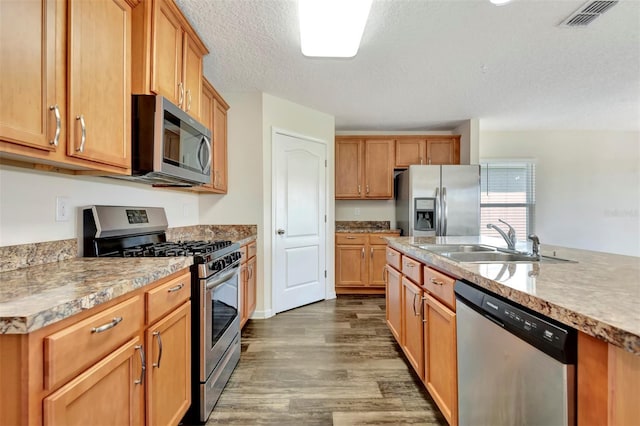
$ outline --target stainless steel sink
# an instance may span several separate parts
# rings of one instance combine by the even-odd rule
[[[422,249],[438,253],[449,253],[454,252],[458,253],[477,252],[493,252],[497,248],[489,246],[473,244],[441,244],[443,245],[435,244],[426,244],[417,246]]]
[[[511,253],[499,251],[495,251],[491,252],[450,252],[440,253],[441,255],[449,258],[452,260],[463,263],[512,263],[516,262],[523,263],[533,263],[537,262],[550,263],[576,263],[573,261],[554,257],[544,256],[540,256],[540,258],[524,253]]]

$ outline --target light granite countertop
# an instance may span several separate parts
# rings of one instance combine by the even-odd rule
[[[400,229],[390,229],[368,228],[360,228],[350,229],[342,228],[340,229],[336,229],[335,233],[374,233],[372,234],[379,233],[387,234],[391,233],[395,233],[399,235],[401,231]]]
[[[0,273],[0,334],[22,334],[31,332],[83,311],[94,307],[170,275],[193,264],[193,258],[187,257],[153,258],[144,257],[140,258],[77,258],[19,269]]]
[[[578,263],[509,263],[487,264],[458,263],[438,254],[419,248],[418,244],[483,244],[504,247],[504,240],[487,237],[389,237],[389,246],[450,274],[476,284],[490,291],[593,336],[640,356],[640,258],[546,245],[541,245],[541,255],[555,255],[560,258],[572,260]],[[528,246],[521,243],[516,249],[526,251]]]

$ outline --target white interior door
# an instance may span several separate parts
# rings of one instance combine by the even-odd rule
[[[274,299],[274,308],[276,313],[325,299],[326,231],[325,217],[327,201],[326,180],[326,144],[316,141],[288,134],[278,131],[273,131],[274,153],[273,160],[274,192],[273,243]]]

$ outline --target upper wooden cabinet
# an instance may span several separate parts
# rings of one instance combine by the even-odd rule
[[[335,199],[393,199],[393,185],[394,143],[393,139],[363,139],[351,136],[337,136],[336,141],[336,178]]]
[[[396,136],[395,149],[395,168],[406,168],[411,165],[424,164],[431,164],[435,165],[448,164],[460,164],[460,135],[427,135],[425,136],[412,136],[408,137],[400,136]]]
[[[212,138],[212,152],[211,181],[194,189],[200,192],[227,193],[227,112],[229,106],[222,97],[207,80],[203,77],[203,88],[201,100],[201,108],[202,123],[211,130]]]
[[[133,10],[132,79],[132,93],[141,94],[153,93],[162,95],[197,119],[201,121],[202,71],[202,57],[209,53],[206,47],[176,5],[173,0],[145,0]]]
[[[25,2],[0,2],[0,35],[3,45],[11,45],[11,49],[3,49],[0,61],[3,77],[0,81],[0,151],[4,157],[28,163],[45,164],[41,168],[62,168],[80,173],[84,171],[105,171],[109,173],[130,173],[131,17],[131,4],[125,0],[75,1],[42,0]]]

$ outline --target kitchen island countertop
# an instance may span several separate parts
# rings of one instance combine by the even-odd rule
[[[483,244],[504,247],[502,240],[485,237],[388,237],[389,246],[449,274],[468,281],[533,310],[640,356],[640,258],[635,257],[546,245],[542,246],[541,254],[575,261],[578,263],[500,263],[486,264],[458,263],[438,254],[419,248],[419,244]],[[526,250],[526,246],[518,246],[518,250]]]

